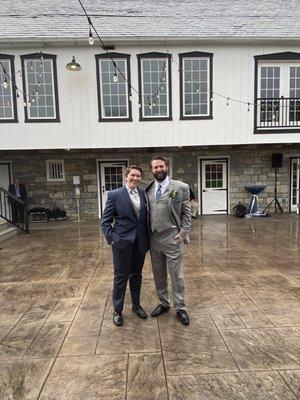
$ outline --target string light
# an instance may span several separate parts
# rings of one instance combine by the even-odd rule
[[[229,106],[229,103],[230,97],[227,97],[227,100],[226,105]]]
[[[13,89],[15,89],[16,93],[16,97],[17,101],[20,101],[20,92],[26,99],[26,93],[21,90],[13,81],[12,77],[18,75],[22,78],[22,74],[20,69],[15,73],[10,75],[6,70],[4,66],[0,60],[0,65],[2,68],[4,75],[5,73],[5,78],[3,84],[3,85],[5,89],[8,87],[9,81]],[[42,50],[41,52],[37,53],[33,59],[29,59],[27,63],[30,63],[30,69],[33,69],[34,66],[33,61],[37,59],[38,58],[40,58],[41,62],[40,63],[40,71],[39,75],[41,76],[42,75],[41,71],[43,70],[43,66],[42,61],[43,61],[43,57]],[[38,82],[35,87],[33,91],[37,90],[37,86],[40,86],[39,79]],[[26,101],[25,100],[23,103],[25,108],[28,105]]]
[[[129,101],[132,101],[132,94],[130,92],[129,97]]]
[[[117,83],[118,81],[117,73],[115,71],[113,78],[113,82]]]
[[[91,25],[90,24],[89,31],[89,37],[88,41],[90,45],[93,45],[94,43],[94,39],[92,33]]]

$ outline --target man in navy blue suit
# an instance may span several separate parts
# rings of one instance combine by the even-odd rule
[[[122,315],[125,293],[128,279],[130,288],[132,305],[132,309],[141,319],[146,319],[147,315],[140,304],[140,295],[142,279],[142,270],[146,253],[149,248],[149,233],[147,219],[147,208],[144,190],[138,187],[142,177],[142,171],[140,167],[133,165],[125,169],[125,186],[109,192],[101,223],[103,232],[108,244],[112,245],[114,272],[113,299],[114,312],[113,317],[113,321],[116,326],[123,326],[123,319]]]
[[[20,179],[14,178],[13,184],[9,185],[8,191],[16,197],[24,202],[26,202],[27,198],[27,193],[25,185],[21,184],[19,180]],[[11,205],[12,215],[12,221],[15,223],[20,222],[24,222],[24,216],[22,208],[19,203],[15,200],[11,199],[10,201]]]

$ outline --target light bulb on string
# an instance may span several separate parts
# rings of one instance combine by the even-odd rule
[[[37,97],[39,93],[38,94],[38,90],[37,91],[36,89],[35,94]]]
[[[88,41],[90,45],[93,45],[95,40],[94,39],[94,38],[92,34],[92,30],[90,25],[89,33],[89,37]]]
[[[10,106],[10,101],[7,101],[7,106]]]
[[[113,82],[117,83],[118,81],[118,77],[116,72],[115,71],[113,78]]]
[[[17,101],[20,101],[20,96],[18,90],[16,94]]]
[[[129,101],[132,101],[132,94],[130,92],[129,97]]]
[[[229,106],[230,97],[227,97],[227,100],[226,105]]]
[[[31,100],[28,101],[28,105],[30,108],[31,104]]]
[[[24,107],[28,106],[27,105],[26,101],[23,102]]]
[[[33,70],[34,68],[32,60],[30,63],[30,69]]]
[[[7,78],[5,78],[3,84],[4,89],[7,89],[8,85]]]
[[[138,105],[139,110],[142,106],[140,102],[139,101]]]
[[[31,103],[34,103],[35,101],[34,97],[33,99],[32,97]]]

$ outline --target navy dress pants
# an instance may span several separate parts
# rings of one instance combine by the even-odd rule
[[[135,242],[131,243],[124,249],[119,249],[112,245],[113,257],[114,271],[113,302],[114,310],[122,313],[127,283],[129,279],[129,284],[132,304],[135,306],[140,306],[140,295],[142,279],[142,270],[145,258],[145,254],[140,253],[137,239]]]

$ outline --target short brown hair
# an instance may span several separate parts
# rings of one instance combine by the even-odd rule
[[[131,171],[133,169],[138,170],[141,174],[141,176],[143,176],[143,172],[141,168],[142,167],[140,167],[136,165],[131,165],[127,167],[125,171],[125,177],[127,177]]]
[[[152,158],[150,162],[150,170],[152,167],[152,162],[156,160],[160,160],[164,162],[167,168],[169,165],[169,161],[165,158],[159,155],[157,155],[153,157]]]

